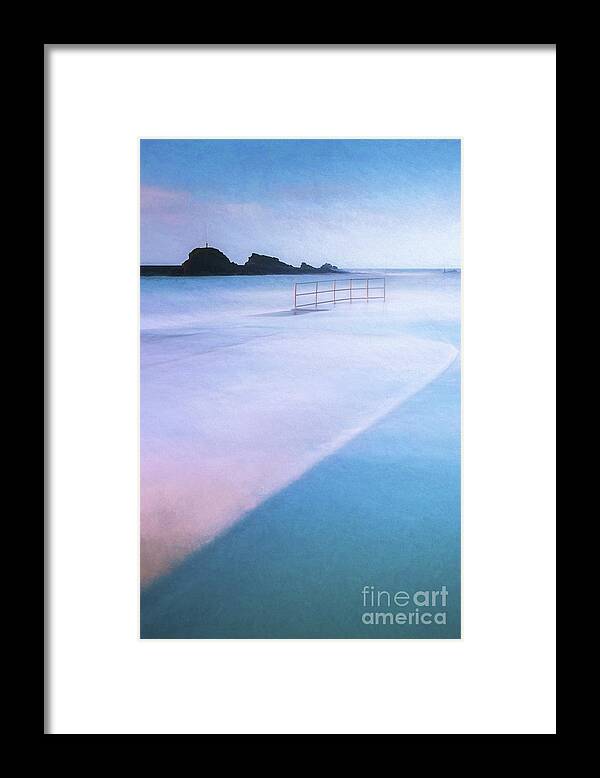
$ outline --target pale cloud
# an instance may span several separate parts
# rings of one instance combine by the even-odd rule
[[[161,214],[174,212],[178,211],[187,206],[190,199],[190,193],[175,190],[171,190],[154,186],[141,186],[141,208],[143,212]]]
[[[244,262],[251,252],[272,254],[294,264],[304,261],[314,264],[331,261],[342,266],[408,266],[425,263],[433,265],[448,264],[457,260],[456,249],[459,244],[460,224],[440,211],[435,198],[415,200],[409,205],[398,206],[372,198],[359,201],[353,196],[352,204],[336,199],[322,201],[290,196],[270,205],[251,201],[206,200],[186,191],[144,185],[141,190],[142,262],[180,263],[194,247],[203,245],[207,234],[210,243],[224,251],[233,261]]]

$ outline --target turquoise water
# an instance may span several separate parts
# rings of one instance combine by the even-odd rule
[[[460,638],[460,360],[457,354],[450,363],[389,411],[316,462],[292,482],[267,497],[221,533],[144,587],[141,598],[141,637],[147,638]],[[456,274],[400,274],[388,276],[388,302],[379,308],[346,310],[335,320],[326,312],[302,318],[308,333],[321,329],[353,331],[359,348],[367,350],[377,335],[411,342],[449,344],[458,350],[460,339],[460,276]],[[156,337],[160,342],[161,371],[179,368],[174,327],[203,332],[200,342],[214,354],[223,348],[243,350],[245,341],[207,325],[212,307],[200,327],[188,315],[184,326],[181,321],[160,325],[165,310],[156,280],[152,279],[141,295],[151,341],[147,354],[156,359]],[[278,309],[279,293],[289,288],[289,279],[259,279],[272,307]],[[224,290],[223,311],[235,317],[235,287],[221,285],[239,279],[205,279]],[[178,290],[168,285],[170,318],[177,309]],[[369,399],[366,384],[378,382],[377,374],[365,377],[365,403]],[[319,422],[318,388],[312,385],[317,411],[313,423]],[[351,398],[336,384],[340,403]],[[379,604],[368,602],[372,592],[381,599]],[[180,286],[183,295],[190,296],[190,287]],[[254,318],[243,326],[257,326]]]

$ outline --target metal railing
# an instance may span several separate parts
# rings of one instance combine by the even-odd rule
[[[364,277],[336,280],[308,281],[294,283],[294,308],[313,307],[330,303],[349,302],[380,299],[385,300],[386,293],[385,277]],[[313,289],[306,291],[298,290],[300,288],[312,285]],[[339,282],[344,286],[338,286]],[[320,297],[325,295],[327,299]],[[307,297],[311,299],[304,300]]]

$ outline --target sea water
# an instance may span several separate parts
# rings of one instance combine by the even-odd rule
[[[142,637],[459,637],[460,625],[460,273],[386,271],[386,299],[324,305],[302,313],[292,313],[294,284],[312,277],[143,278],[141,296],[141,372],[142,570],[141,631]],[[346,286],[348,275],[335,278]]]

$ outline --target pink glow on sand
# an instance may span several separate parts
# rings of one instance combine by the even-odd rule
[[[437,377],[456,357],[457,352],[450,344],[407,337],[321,331],[307,339],[306,333],[292,327],[269,337],[251,337],[242,343],[203,352],[201,348],[202,334],[183,339],[177,361],[167,366],[149,360],[142,367],[141,527],[141,578],[143,585],[172,568],[177,562],[215,537],[271,495],[279,491]]]

